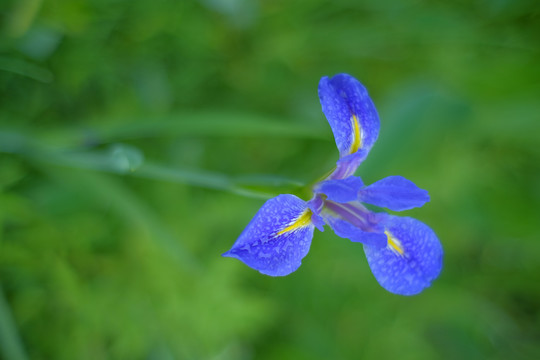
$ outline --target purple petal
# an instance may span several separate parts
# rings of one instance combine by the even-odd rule
[[[371,246],[375,248],[381,248],[387,245],[387,238],[384,234],[375,232],[366,232],[346,221],[335,217],[328,216],[326,219],[327,223],[331,226],[337,236],[348,239],[354,242],[359,242]]]
[[[316,191],[325,194],[329,200],[341,203],[345,203],[357,200],[359,191],[363,186],[363,182],[360,177],[351,176],[345,179],[335,180],[327,180],[322,182],[316,189]]]
[[[354,153],[360,150],[366,150],[366,155],[377,139],[380,125],[378,115],[374,105],[365,88],[360,82],[351,76],[346,74],[338,74],[331,78],[323,77],[320,81],[318,91],[323,113],[324,113],[332,129],[341,158]]]
[[[293,195],[280,195],[267,201],[256,214],[229,251],[223,254],[223,256],[236,258],[264,274],[272,276],[283,276],[292,273],[301,265],[301,261],[308,253],[313,235],[314,227],[311,221],[311,212],[308,208],[306,202]]]
[[[364,250],[370,267],[375,277],[382,287],[391,292],[402,295],[414,295],[419,293],[425,288],[430,286],[432,281],[437,278],[442,268],[443,249],[436,235],[428,226],[413,218],[392,216],[388,215],[384,223],[385,233],[388,237],[388,245],[381,249],[364,244]]]
[[[339,203],[328,200],[326,200],[324,204],[325,209],[323,212],[324,219],[328,221],[328,216],[342,219],[365,232],[374,232],[383,233],[383,231],[379,224],[388,215],[384,213],[374,213],[369,210],[359,202],[356,201],[347,203]]]
[[[419,188],[412,181],[400,176],[390,176],[376,182],[368,186],[361,190],[359,200],[363,202],[397,211],[401,211],[423,206],[430,199],[427,191]]]

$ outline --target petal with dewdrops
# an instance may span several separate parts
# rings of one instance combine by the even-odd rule
[[[332,129],[341,158],[351,154],[356,154],[359,150],[363,150],[367,153],[375,142],[378,136],[380,124],[379,118],[375,107],[365,87],[355,78],[347,74],[338,74],[330,78],[324,76],[320,81],[318,91],[323,113],[324,113]]]
[[[431,285],[431,282],[437,278],[442,269],[443,249],[436,235],[430,227],[413,218],[387,215],[381,224],[387,237],[387,247],[379,248],[364,244],[364,249],[371,271],[381,286],[392,293],[403,295],[415,295]]]
[[[264,274],[272,276],[285,276],[295,271],[301,265],[301,261],[309,251],[314,230],[314,225],[311,220],[312,211],[308,207],[306,202],[293,195],[287,195],[278,196],[267,201],[261,208],[242,233],[230,250],[223,254],[223,256],[237,258],[249,266]]]

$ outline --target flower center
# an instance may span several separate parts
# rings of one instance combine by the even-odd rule
[[[339,203],[328,200],[324,200],[324,209],[330,211],[336,216],[346,221],[365,232],[375,232],[379,222],[374,213],[371,212],[360,203],[359,202]]]

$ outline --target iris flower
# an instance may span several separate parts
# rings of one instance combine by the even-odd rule
[[[402,295],[415,295],[431,284],[441,271],[443,251],[437,236],[430,227],[413,218],[396,216],[369,210],[363,203],[396,211],[401,211],[423,206],[430,199],[427,191],[419,188],[412,182],[400,176],[390,176],[366,186],[360,177],[354,176],[356,170],[366,157],[378,137],[380,122],[376,109],[365,88],[359,81],[347,74],[339,74],[331,78],[324,77],[320,80],[318,91],[322,109],[331,127],[339,153],[339,159],[334,170],[324,179],[313,186],[311,200],[305,201],[292,194],[283,194],[268,200],[256,214],[231,248],[223,256],[236,258],[262,273],[271,276],[284,276],[296,271],[309,251],[315,228],[323,232],[325,224],[331,227],[337,236],[362,244],[371,271],[381,286],[390,292]]]

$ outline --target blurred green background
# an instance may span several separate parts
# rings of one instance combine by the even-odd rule
[[[3,0],[0,17],[0,359],[26,359],[526,359],[540,358],[540,145],[540,7],[537,1],[443,1],[425,0],[391,1],[110,0]],[[371,274],[361,247],[327,231],[315,234],[310,252],[297,272],[281,279],[264,276],[233,259],[222,257],[267,197],[294,190],[327,172],[337,160],[337,149],[316,95],[319,78],[347,71],[366,84],[382,118],[379,140],[358,173],[368,184],[388,175],[403,175],[431,193],[431,203],[406,213],[432,226],[445,247],[445,266],[439,279],[419,296],[403,297],[383,291]]]

